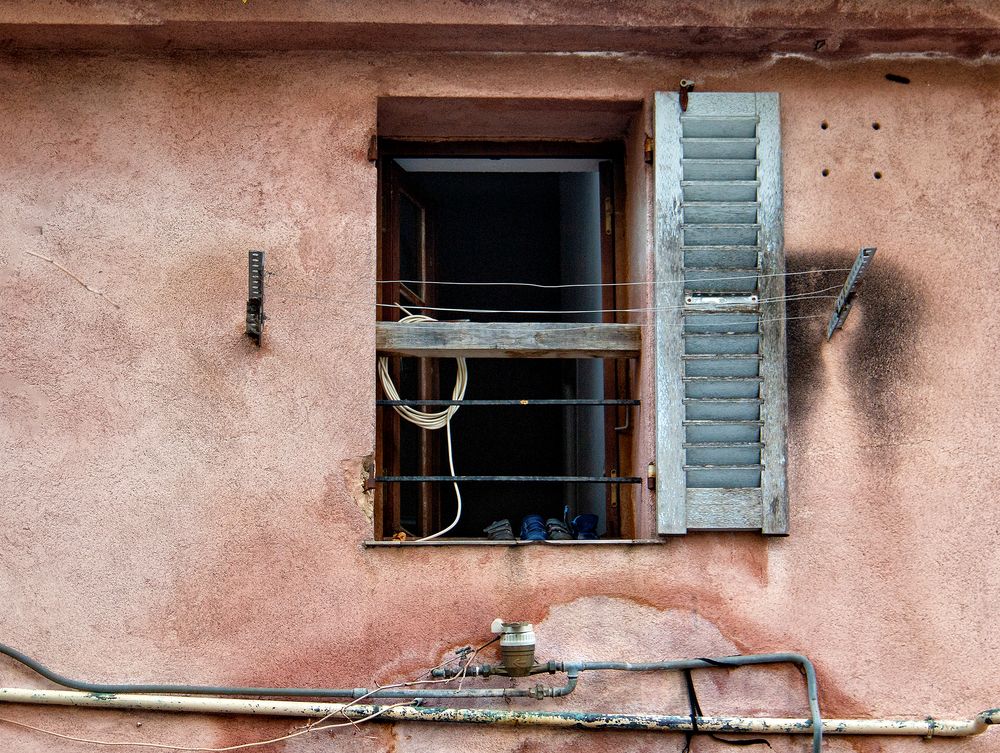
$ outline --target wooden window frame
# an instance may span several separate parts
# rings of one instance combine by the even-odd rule
[[[398,362],[398,356],[556,358],[593,357],[613,359],[613,368],[604,368],[606,398],[623,398],[630,385],[628,359],[639,358],[641,325],[618,323],[616,313],[605,313],[603,322],[590,325],[568,324],[564,327],[547,323],[545,339],[539,337],[536,324],[526,324],[518,336],[518,325],[502,324],[506,335],[502,342],[489,335],[489,323],[421,325],[420,332],[392,325],[400,317],[397,310],[379,307],[376,328],[376,351]],[[398,239],[391,220],[394,200],[389,184],[396,158],[427,157],[575,158],[596,157],[608,162],[601,165],[601,257],[603,282],[615,282],[625,262],[624,197],[624,143],[620,141],[588,142],[514,141],[448,141],[436,142],[378,138],[374,155],[378,166],[378,280],[398,279]],[[630,428],[635,426],[630,406],[608,406],[605,410],[605,466],[609,473],[620,475],[623,459],[630,457]],[[375,472],[394,476],[398,471],[399,417],[390,409],[376,409]],[[618,484],[609,484],[606,500],[607,537],[615,538],[635,536],[634,493]],[[400,527],[398,490],[391,484],[375,484],[374,525],[376,539],[391,539]],[[423,493],[419,516],[424,536],[440,528],[439,503]],[[377,303],[395,302],[400,292],[398,284],[377,284]],[[616,309],[616,287],[607,285],[602,292],[602,309]]]

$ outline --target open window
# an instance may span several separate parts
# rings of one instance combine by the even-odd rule
[[[454,477],[450,470],[444,431],[427,431],[397,416],[394,402],[379,389],[375,475],[377,537],[424,537],[445,528],[455,517],[454,475],[458,477],[463,501],[462,515],[448,538],[481,539],[488,524],[507,517],[516,533],[524,516],[536,514],[546,519],[587,514],[597,516],[599,536],[632,536],[631,489],[641,480],[623,466],[635,402],[630,394],[630,361],[639,354],[638,326],[617,323],[615,289],[622,154],[621,143],[510,143],[442,144],[382,141],[379,145],[380,213],[379,321],[378,346],[402,401],[419,410],[438,411],[451,396],[456,377],[456,355],[468,358],[468,388],[451,424]],[[397,323],[408,312],[430,316],[441,322],[406,325]]]
[[[379,352],[388,356],[404,397],[440,401],[451,389],[456,354],[473,358],[467,399],[456,422],[456,473],[479,478],[463,484],[468,504],[457,538],[480,538],[487,523],[506,516],[515,530],[524,514],[560,517],[566,503],[576,512],[603,511],[599,528],[606,537],[646,537],[654,528],[652,521],[633,519],[640,481],[635,464],[654,460],[656,529],[661,536],[703,530],[746,530],[778,535],[788,533],[783,229],[780,123],[776,93],[663,93],[653,95],[654,137],[645,145],[653,176],[652,279],[647,279],[641,223],[645,211],[641,124],[634,103],[399,99],[380,102],[380,187]],[[453,509],[441,437],[403,426],[382,397],[377,414],[376,535],[387,539],[402,530],[420,537],[445,526]],[[651,374],[655,404],[643,417],[655,419],[655,458],[636,458],[634,376]],[[624,258],[622,141],[598,142],[595,133],[628,134],[632,258]],[[496,142],[526,129],[543,138],[574,132],[581,142]],[[407,327],[396,323],[406,303],[443,321]],[[642,350],[655,361],[637,373],[641,324],[653,320]],[[518,413],[508,404],[537,398],[553,402]],[[547,476],[558,481],[482,480],[484,476]],[[481,132],[483,142],[427,141],[439,132],[447,140]],[[526,281],[535,286],[483,285]],[[472,406],[485,399],[508,405]],[[567,475],[595,483],[566,482]],[[556,315],[554,311],[600,312]]]

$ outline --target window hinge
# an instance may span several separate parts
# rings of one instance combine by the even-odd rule
[[[656,484],[656,468],[655,463],[649,463],[647,466],[647,488],[650,490],[655,490]]]
[[[644,140],[643,151],[645,163],[650,164],[653,162],[654,156],[654,150],[655,144],[653,138],[647,135]]]
[[[612,235],[613,229],[613,204],[610,197],[604,197],[604,231],[606,235]]]

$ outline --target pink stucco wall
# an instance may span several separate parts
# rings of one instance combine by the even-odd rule
[[[460,645],[483,641],[494,615],[535,621],[541,658],[657,658],[784,650],[802,651],[817,663],[824,713],[833,716],[966,716],[1000,702],[993,651],[998,619],[995,429],[1000,417],[995,370],[998,224],[996,206],[1000,66],[900,59],[830,65],[787,58],[745,64],[624,55],[448,55],[314,52],[258,55],[11,55],[0,62],[0,299],[4,302],[0,370],[0,533],[0,637],[67,673],[92,679],[347,686],[406,679]],[[879,246],[875,268],[844,332],[827,344],[820,333],[828,302],[790,308],[790,537],[701,533],[657,546],[364,549],[372,524],[359,470],[374,441],[375,168],[365,159],[379,95],[644,99],[686,76],[705,90],[772,90],[782,93],[787,254],[792,272],[847,266],[860,244]],[[681,737],[374,725],[286,743],[281,750],[475,751],[680,750]],[[0,716],[89,737],[217,747],[280,734],[294,723],[8,707]],[[803,715],[801,677],[786,670],[746,670],[700,679],[706,712]],[[514,703],[515,708],[686,711],[680,678],[645,679],[631,688],[618,677],[585,677],[578,692],[565,701]],[[246,249],[266,248],[270,270],[265,347],[258,351],[242,336]],[[10,751],[94,750],[0,724],[0,742]],[[642,162],[629,161],[631,248],[645,240]],[[917,751],[925,742],[883,739],[830,739],[830,751]],[[40,681],[4,659],[0,685],[34,686]],[[648,398],[640,416],[637,458],[651,447],[652,407]],[[836,284],[842,275],[806,274],[789,285],[799,292]],[[998,737],[930,745],[975,753],[996,749]],[[52,257],[106,296],[95,294],[31,252]],[[776,739],[775,751],[804,750],[804,738]],[[884,81],[889,70],[911,77],[908,87]],[[697,751],[724,749],[706,738]]]

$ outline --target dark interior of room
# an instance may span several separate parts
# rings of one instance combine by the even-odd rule
[[[436,280],[461,283],[516,282],[556,285],[589,273],[578,255],[591,256],[574,237],[585,223],[573,221],[578,214],[594,222],[598,210],[596,173],[410,172],[406,178],[428,211],[428,232],[433,233]],[[454,462],[457,475],[603,475],[604,436],[601,409],[582,407],[466,407],[459,410],[452,420]],[[499,518],[509,518],[516,536],[522,518],[531,513],[560,518],[567,503],[573,512],[598,512],[603,519],[604,487],[582,490],[575,484],[546,483],[470,482],[461,484],[464,515],[449,537],[483,537],[483,528]],[[601,363],[554,359],[470,359],[467,399],[504,398],[509,399],[603,397]],[[586,289],[574,299],[561,289],[466,284],[434,286],[435,305],[442,308],[550,311],[592,305]],[[591,315],[463,313],[428,312],[436,318],[493,322],[516,321],[593,321]],[[420,429],[402,420],[400,440],[402,474],[418,474],[415,449]],[[420,484],[409,483],[401,487],[401,521],[404,528],[415,525]],[[407,222],[416,222],[413,213],[401,212],[401,268],[404,279],[419,267],[413,259],[406,259]],[[456,504],[452,485],[445,483],[440,485],[442,527],[454,518]],[[439,397],[449,397],[455,378],[455,361],[441,358]],[[416,381],[412,362],[401,377],[404,398]],[[448,474],[446,447],[441,430],[439,473]],[[600,282],[599,239],[597,245],[596,281]]]

